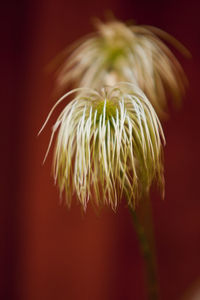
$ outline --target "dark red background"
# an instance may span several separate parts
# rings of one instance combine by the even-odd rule
[[[1,138],[1,181],[3,189],[1,200],[1,272],[0,285],[1,299],[40,300],[78,300],[145,299],[142,266],[142,260],[139,253],[137,241],[125,202],[121,204],[116,213],[107,208],[97,212],[90,206],[85,215],[75,203],[70,211],[59,203],[59,195],[50,176],[51,166],[51,156],[43,167],[42,162],[50,135],[50,125],[38,139],[36,135],[56,98],[52,96],[53,76],[45,73],[45,67],[63,48],[82,36],[92,31],[91,18],[96,16],[102,18],[107,9],[112,10],[117,17],[124,21],[134,19],[140,24],[149,24],[159,27],[175,36],[179,40],[191,51],[193,57],[190,61],[176,53],[189,79],[190,85],[180,111],[171,110],[171,118],[164,125],[167,142],[165,157],[166,196],[163,202],[157,193],[152,193],[152,197],[161,292],[161,300],[181,300],[185,292],[200,279],[200,214],[199,177],[200,147],[199,136],[200,104],[199,94],[200,62],[200,26],[199,17],[200,5],[196,0],[140,1],[123,0],[79,1],[34,0],[36,1],[12,1],[8,4],[1,5],[2,20],[1,48],[2,52],[1,79],[3,90],[1,98],[1,119],[2,123]]]

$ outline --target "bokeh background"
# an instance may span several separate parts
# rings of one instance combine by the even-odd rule
[[[139,24],[147,24],[159,27],[176,37],[189,49],[193,57],[189,60],[174,51],[182,64],[190,84],[181,109],[177,110],[170,108],[170,119],[163,123],[167,141],[165,152],[166,197],[163,202],[157,192],[152,191],[152,197],[157,253],[161,291],[161,299],[166,300],[186,299],[185,294],[189,297],[191,288],[197,286],[200,279],[200,204],[199,187],[200,137],[199,132],[200,112],[199,86],[200,70],[200,26],[199,17],[200,5],[198,1],[174,0],[163,1],[103,0],[68,1],[60,0],[6,1],[1,4],[1,31],[1,81],[2,85],[1,108],[2,129],[1,134],[1,178],[2,190],[0,217],[1,221],[0,266],[0,298],[11,300],[65,300],[120,300],[124,299],[145,300],[143,273],[143,262],[139,252],[137,241],[125,201],[121,203],[116,213],[107,208],[97,211],[89,206],[85,215],[75,202],[70,211],[59,200],[59,194],[50,175],[52,151],[43,167],[42,162],[47,147],[53,120],[41,136],[37,139],[37,133],[56,99],[54,92],[54,78],[52,74],[45,71],[48,64],[60,51],[77,39],[93,30],[91,21],[93,17],[103,18],[110,9],[116,17],[124,21],[133,19]]]

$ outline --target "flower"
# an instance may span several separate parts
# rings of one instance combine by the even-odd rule
[[[75,83],[79,87],[101,88],[103,86],[109,84],[114,84],[121,81],[131,82],[139,86],[147,96],[157,112],[160,116],[164,116],[164,111],[166,107],[166,101],[165,90],[168,89],[173,95],[175,100],[179,100],[184,93],[185,89],[186,79],[181,66],[173,54],[161,40],[160,37],[175,45],[180,50],[187,55],[188,52],[181,44],[168,34],[157,28],[148,26],[128,26],[118,21],[111,21],[107,23],[96,22],[97,32],[82,39],[74,44],[68,51],[68,57],[64,62],[59,71],[58,78],[58,84],[65,87],[70,83]]]
[[[69,96],[74,94],[74,99],[68,103],[60,114],[52,129],[52,134],[45,159],[51,146],[55,134],[57,131],[57,138],[54,153],[53,171],[55,180],[58,184],[61,194],[65,190],[67,203],[70,207],[72,196],[74,192],[85,210],[86,209],[89,198],[97,205],[105,204],[110,205],[114,210],[124,194],[125,195],[131,207],[135,207],[136,202],[142,194],[148,192],[152,181],[156,178],[163,191],[164,188],[162,154],[162,146],[165,142],[163,132],[157,116],[152,106],[142,91],[135,85],[121,82],[111,87],[105,87],[99,92],[89,88],[80,88],[72,90],[59,99],[52,109],[43,126],[40,132],[42,131],[57,105]]]

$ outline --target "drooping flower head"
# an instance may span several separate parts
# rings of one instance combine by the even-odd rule
[[[89,198],[98,205],[109,204],[114,210],[124,194],[130,206],[134,207],[137,200],[143,192],[148,192],[152,182],[155,178],[163,189],[164,187],[163,176],[162,153],[162,145],[164,141],[164,136],[160,123],[152,106],[144,94],[139,88],[132,84],[126,83],[119,83],[112,87],[105,87],[99,93],[95,90],[87,88],[81,88],[73,90],[62,97],[54,106],[41,130],[43,129],[56,106],[62,101],[66,99],[70,94],[74,94],[74,98],[63,110],[59,116],[52,130],[52,135],[47,154],[51,145],[54,136],[57,130],[57,138],[55,146],[53,168],[55,181],[58,183],[61,194],[65,190],[67,204],[70,205],[73,193],[75,194],[85,210]]]
[[[186,54],[188,54],[187,50],[177,41],[172,37],[158,28],[143,26],[129,26],[118,21],[111,21],[107,23],[96,22],[97,32],[92,35],[87,36],[74,44],[68,54],[69,55],[62,65],[58,75],[58,84],[65,87],[70,83],[76,83],[76,87],[89,87],[98,89],[107,84],[111,85],[121,81],[131,82],[139,86],[151,102],[158,113],[163,116],[166,104],[165,89],[169,90],[177,101],[184,92],[184,88],[186,81],[182,68],[173,54],[160,38],[162,38],[173,44],[180,50]]]

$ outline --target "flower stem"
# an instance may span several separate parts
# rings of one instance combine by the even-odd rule
[[[147,286],[148,292],[148,300],[158,300],[159,298],[158,289],[157,272],[155,252],[153,229],[152,215],[151,211],[151,207],[149,199],[145,199],[142,204],[142,208],[140,207],[139,213],[132,209],[130,209],[131,214],[136,233],[139,241],[140,246],[140,250],[144,259],[146,275]]]

